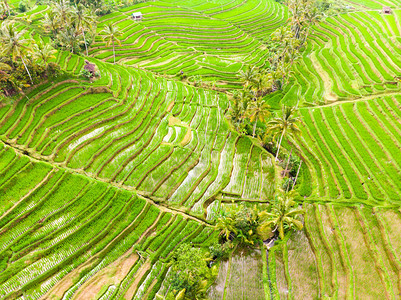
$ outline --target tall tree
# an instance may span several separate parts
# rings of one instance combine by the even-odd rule
[[[43,40],[39,41],[33,45],[32,49],[32,53],[34,58],[40,60],[42,60],[45,65],[47,71],[48,67],[48,65],[49,59],[56,58],[55,54],[58,52],[53,48],[52,48],[50,44],[46,43],[45,44]]]
[[[284,239],[285,232],[289,230],[296,229],[301,230],[303,226],[302,222],[298,218],[298,216],[305,213],[303,209],[298,208],[297,204],[291,197],[292,193],[287,193],[282,197],[277,197],[272,203],[272,207],[270,212],[266,211],[259,212],[259,225],[257,230],[259,234],[261,233],[265,233],[270,231],[274,233],[278,231],[280,239]]]
[[[227,241],[234,237],[231,235],[233,235],[237,234],[237,230],[235,227],[235,221],[231,216],[224,212],[222,212],[220,216],[218,218],[216,222],[216,230],[218,230],[220,235],[221,236]]]
[[[59,36],[59,40],[62,44],[62,45],[68,49],[70,49],[71,53],[74,53],[74,49],[77,45],[78,43],[82,43],[82,40],[79,40],[76,30],[72,27],[69,27],[59,33],[58,38]]]
[[[53,37],[55,37],[60,27],[60,23],[58,18],[57,17],[55,12],[53,11],[51,11],[46,13],[42,22],[42,24],[46,30],[52,33]]]
[[[60,23],[62,27],[65,27],[69,25],[69,22],[72,12],[71,6],[70,6],[68,1],[66,0],[59,0],[54,3],[54,5],[53,10]]]
[[[85,33],[86,28],[87,29],[91,29],[92,25],[96,23],[96,19],[91,10],[87,8],[86,8],[82,5],[79,4],[74,7],[71,19],[77,31],[81,31],[84,40],[86,52],[87,57],[88,55],[88,51]]]
[[[245,87],[251,86],[255,81],[257,79],[257,75],[258,75],[255,67],[253,66],[251,67],[246,67],[248,68],[244,71],[240,71],[240,72],[239,76],[241,81],[243,82]]]
[[[268,132],[274,132],[276,135],[280,133],[280,138],[276,155],[275,159],[277,160],[279,153],[282,141],[284,136],[289,136],[300,133],[300,129],[298,127],[297,123],[300,122],[300,118],[295,116],[296,109],[293,107],[289,107],[283,106],[281,116],[274,118],[268,122]]]
[[[26,30],[22,30],[18,31],[16,29],[17,27],[14,22],[10,21],[11,22],[4,22],[0,29],[0,40],[2,44],[1,47],[1,54],[5,56],[10,56],[13,65],[17,58],[20,58],[26,70],[32,85],[33,81],[31,75],[24,60],[25,54],[29,49],[27,45],[31,40],[24,38]]]
[[[103,34],[104,32],[103,39],[106,43],[106,46],[108,46],[112,45],[113,49],[114,65],[115,63],[115,43],[116,43],[121,46],[121,42],[118,38],[122,35],[122,33],[119,29],[118,26],[115,26],[111,23],[108,24],[107,23],[105,27],[102,32]]]
[[[254,122],[253,131],[253,137],[255,137],[257,123],[259,119],[259,121],[264,122],[270,114],[270,110],[269,112],[270,106],[261,98],[263,97],[258,97],[256,100],[251,102],[249,107],[248,112],[250,119],[251,122]]]

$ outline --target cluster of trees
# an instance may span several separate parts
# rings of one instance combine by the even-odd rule
[[[194,247],[190,244],[182,244],[174,253],[171,260],[171,276],[169,279],[170,287],[170,291],[166,297],[156,296],[156,299],[175,300],[181,300],[192,299],[196,300],[207,299],[207,289],[215,280],[218,274],[218,268],[216,264],[212,264],[213,258],[210,252],[200,248]]]
[[[0,30],[0,89],[4,95],[9,96],[16,92],[22,92],[22,89],[40,81],[42,78],[55,75],[59,69],[57,65],[53,62],[48,62],[55,57],[56,50],[50,45],[42,40],[35,41],[27,37],[27,32],[23,29],[18,30],[18,27],[15,21],[8,20],[1,23]]]
[[[269,103],[262,97],[258,97],[243,90],[243,91],[235,93],[233,99],[229,112],[229,118],[235,129],[243,134],[252,134],[253,137],[258,137],[265,148],[276,155],[276,159],[278,159],[282,143],[285,138],[293,137],[299,134],[300,130],[298,126],[300,119],[297,115],[297,108],[289,106],[282,106],[281,112],[271,113]]]
[[[49,33],[55,44],[55,45],[71,51],[71,53],[77,53],[84,49],[86,50],[86,55],[88,55],[88,48],[95,36],[96,30],[96,16],[95,11],[92,6],[86,6],[81,3],[74,3],[72,6],[70,1],[66,0],[59,0],[51,3],[51,9],[44,17],[42,24],[45,30]]]
[[[170,261],[171,265],[169,280],[170,287],[168,295],[164,297],[157,294],[156,299],[172,300],[207,299],[207,290],[214,281],[218,274],[218,262],[227,258],[238,247],[249,247],[253,248],[262,245],[263,241],[274,239],[284,239],[286,233],[295,230],[300,230],[304,227],[299,217],[305,212],[293,199],[293,193],[285,193],[281,197],[277,197],[270,202],[264,210],[259,207],[243,204],[239,205],[225,206],[221,211],[217,218],[215,227],[219,234],[219,239],[207,249],[198,248],[190,244],[183,244],[175,251]]]
[[[261,209],[257,206],[247,206],[243,204],[226,208],[221,211],[216,223],[216,228],[220,234],[220,243],[224,249],[231,249],[238,245],[253,246],[260,245],[261,242],[270,239],[274,239],[278,238],[283,239],[286,233],[293,230],[301,230],[303,225],[299,218],[304,212],[293,199],[293,192],[288,192],[274,198],[268,205],[266,209]]]
[[[271,92],[282,88],[287,85],[291,77],[293,64],[300,57],[300,51],[306,42],[312,28],[319,20],[322,14],[321,10],[315,0],[288,0],[287,3],[291,17],[286,25],[280,27],[272,33],[270,40],[267,45],[271,54],[269,60],[270,64],[270,68],[266,73],[266,92]]]
[[[58,66],[53,62],[49,63],[50,59],[55,58],[56,51],[54,48],[67,49],[73,53],[77,53],[84,50],[88,56],[88,48],[95,36],[96,31],[97,15],[104,5],[104,1],[100,0],[91,1],[81,0],[66,0],[46,1],[50,6],[50,10],[45,14],[41,24],[43,28],[53,42],[49,42],[46,36],[46,42],[41,38],[36,41],[30,37],[30,35],[17,20],[24,21],[23,23],[30,22],[29,17],[24,19],[15,16],[16,10],[11,7],[6,0],[3,0],[0,4],[0,19],[4,20],[0,26],[0,39],[1,43],[0,48],[1,57],[0,62],[0,90],[5,96],[9,96],[17,92],[23,92],[23,88],[30,86],[39,82],[48,76],[52,76],[59,72]]]
[[[290,0],[285,1],[291,13],[291,17],[286,25],[282,26],[272,33],[268,46],[270,51],[269,68],[265,69],[250,67],[240,72],[239,76],[243,84],[243,88],[239,91],[234,92],[232,103],[229,113],[229,118],[235,129],[241,133],[258,137],[265,148],[275,155],[276,160],[280,157],[284,160],[285,156],[280,154],[280,148],[283,141],[300,133],[298,126],[300,119],[297,115],[297,107],[291,107],[283,106],[280,112],[273,113],[265,98],[267,94],[280,90],[289,83],[291,77],[293,65],[299,57],[302,49],[313,27],[319,20],[324,6],[318,1],[312,0]],[[288,168],[289,164],[295,165],[290,153],[285,169],[284,176],[288,175]]]
[[[275,161],[279,160],[279,164],[284,168],[283,176],[293,177],[286,179],[284,186],[284,190],[290,190],[295,186],[300,166],[300,160],[296,156],[292,154],[292,148],[288,155],[282,154],[281,147],[284,140],[289,141],[301,133],[298,125],[301,121],[296,107],[286,106],[282,106],[281,111],[272,113],[268,104],[263,98],[255,93],[249,92],[253,87],[252,81],[251,84],[244,84],[247,88],[241,92],[235,93],[233,99],[228,116],[235,129],[242,134],[252,134],[253,137],[257,137],[264,148],[275,155]]]

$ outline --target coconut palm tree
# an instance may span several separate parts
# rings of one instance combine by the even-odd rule
[[[58,36],[61,43],[65,48],[70,49],[71,53],[74,53],[74,49],[77,44],[77,43],[81,43],[83,42],[78,39],[78,36],[75,29],[73,27],[69,27],[65,30],[61,31]]]
[[[282,109],[282,113],[281,116],[274,118],[267,123],[268,127],[268,133],[274,132],[275,135],[280,134],[280,138],[277,151],[275,158],[277,160],[284,135],[290,135],[299,134],[300,130],[297,125],[301,118],[293,116],[297,110],[293,107],[288,107],[284,106]]]
[[[60,23],[57,17],[55,12],[51,11],[47,13],[46,13],[42,22],[43,27],[48,31],[49,31],[52,33],[53,37],[55,37],[60,27]]]
[[[235,227],[235,220],[231,217],[227,215],[223,212],[217,219],[216,224],[216,228],[219,232],[220,236],[224,237],[227,242],[231,238],[233,238],[232,234],[237,234],[237,231]]]
[[[240,128],[242,121],[243,116],[243,112],[241,108],[241,104],[239,100],[238,99],[234,99],[233,101],[233,105],[231,105],[228,115],[228,117],[235,129],[239,132]]]
[[[24,60],[25,54],[28,49],[27,44],[31,41],[23,37],[27,30],[21,30],[17,32],[14,22],[4,22],[0,29],[0,40],[2,44],[1,48],[1,54],[5,56],[10,56],[12,64],[16,61],[17,58],[20,58],[30,78],[31,84],[33,84],[33,80]]]
[[[49,59],[56,58],[55,54],[58,52],[53,48],[52,48],[50,44],[47,44],[42,41],[44,40],[39,41],[33,45],[32,49],[32,53],[34,58],[40,60],[42,60],[45,65],[47,71]]]
[[[117,38],[119,37],[123,34],[122,33],[119,29],[118,26],[115,26],[111,23],[107,24],[106,25],[102,32],[104,33],[103,38],[103,39],[106,43],[106,46],[110,46],[112,43],[113,49],[114,65],[115,63],[115,43],[116,43],[121,46],[121,43],[119,39]]]
[[[286,194],[282,197],[277,197],[272,203],[272,207],[270,212],[263,211],[258,214],[259,220],[258,232],[267,232],[271,231],[273,233],[278,232],[280,239],[283,239],[286,231],[294,229],[302,230],[303,226],[302,222],[298,219],[299,215],[306,213],[303,209],[298,208],[297,204],[292,198],[292,192]]]
[[[248,108],[249,103],[251,99],[249,93],[245,92],[247,91],[242,90],[241,92],[236,91],[233,95],[233,105],[231,105],[228,115],[228,117],[234,126],[237,131],[241,131],[241,125],[243,122],[244,116]]]
[[[78,5],[74,7],[73,12],[71,19],[74,25],[78,31],[81,30],[85,45],[86,53],[87,57],[88,55],[88,51],[85,34],[85,31],[87,28],[90,29],[92,28],[92,25],[96,23],[96,19],[93,15],[91,10],[86,8],[82,5]]]
[[[248,109],[248,113],[251,122],[254,122],[253,131],[253,137],[255,137],[257,123],[259,119],[259,121],[264,122],[270,114],[270,110],[269,112],[270,106],[261,98],[263,97],[259,97],[255,100],[257,101],[252,101]]]
[[[54,3],[53,10],[61,25],[63,27],[68,25],[72,12],[71,6],[69,5],[69,1],[65,0],[58,0],[58,1]]]
[[[240,71],[239,75],[240,79],[244,84],[245,89],[246,88],[254,83],[257,78],[258,73],[257,72],[255,67],[253,65],[252,67],[248,67],[245,71]]]
[[[12,70],[11,66],[10,66],[7,64],[0,61],[0,74],[5,74],[8,72],[6,71],[10,71]]]

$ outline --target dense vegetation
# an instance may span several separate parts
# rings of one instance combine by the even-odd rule
[[[0,7],[0,299],[322,299],[328,298],[395,299],[401,294],[400,259],[401,125],[401,13],[399,0],[339,1],[287,0],[142,1],[78,0],[2,0]],[[142,12],[142,21],[133,20],[132,13]],[[393,9],[388,15],[380,11],[384,5]]]

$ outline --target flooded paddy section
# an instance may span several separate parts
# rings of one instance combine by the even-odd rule
[[[255,300],[264,299],[263,274],[263,263],[260,250],[242,250],[236,250],[228,260],[221,263],[218,277],[215,283],[211,288],[209,292],[209,298],[215,300],[219,299],[230,300],[244,299]]]

